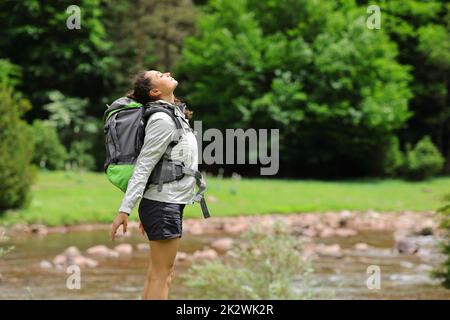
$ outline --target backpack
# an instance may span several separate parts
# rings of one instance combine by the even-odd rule
[[[157,112],[163,112],[169,115],[176,125],[177,133],[160,160],[153,169],[145,188],[144,194],[150,184],[158,184],[157,191],[162,192],[163,184],[181,179],[186,175],[195,176],[199,190],[194,199],[194,201],[200,202],[201,208],[205,218],[209,218],[209,212],[204,197],[204,193],[206,189],[206,184],[200,172],[191,169],[184,166],[184,163],[170,159],[170,153],[172,149],[178,142],[181,136],[182,129],[181,120],[175,111],[174,106],[156,101],[143,105],[132,99],[127,97],[121,97],[111,104],[104,113],[104,126],[106,157],[104,165],[104,171],[109,181],[123,192],[126,192],[129,181],[133,174],[136,161],[143,145],[147,122],[151,115]]]

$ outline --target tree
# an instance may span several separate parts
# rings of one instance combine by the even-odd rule
[[[366,12],[352,1],[311,1],[301,0],[275,1],[238,0],[234,1],[214,0],[205,10],[198,23],[199,35],[186,40],[182,59],[177,68],[187,83],[182,87],[187,99],[201,115],[205,126],[222,128],[229,127],[280,128],[280,149],[282,174],[322,177],[329,177],[380,174],[384,150],[394,131],[402,127],[411,115],[407,107],[411,95],[408,85],[410,78],[408,68],[397,63],[397,47],[382,30],[369,30],[365,25]]]
[[[4,60],[0,60],[0,95],[0,115],[0,212],[12,208],[16,208],[24,206],[28,204],[30,199],[29,195],[29,191],[34,179],[35,171],[30,164],[33,154],[34,147],[31,129],[29,125],[21,118],[24,113],[31,108],[29,101],[23,99],[19,93],[14,91],[14,87],[11,86],[12,83],[18,83],[20,80],[19,68]]]
[[[93,141],[99,133],[101,125],[100,120],[88,115],[86,111],[88,104],[88,100],[72,97],[67,97],[58,91],[52,91],[49,95],[51,102],[44,105],[44,109],[50,113],[49,119],[45,121],[58,131],[60,138],[64,145],[68,146],[68,160],[72,167],[88,169],[93,169],[95,164],[95,160],[92,155],[94,146]]]
[[[151,69],[170,70],[179,58],[184,38],[194,33],[195,8],[191,0],[167,0],[163,1],[151,0],[140,1],[122,0],[121,1],[107,2],[105,6],[105,23],[107,27],[108,37],[115,43],[110,52],[118,62],[117,68],[114,72],[118,86],[118,94],[120,94],[130,86],[130,79],[132,75],[143,69]]]
[[[410,143],[415,143],[425,135],[430,135],[437,146],[446,159],[445,172],[450,173],[450,111],[448,97],[450,62],[450,3],[438,0],[422,1],[418,0],[402,1],[392,1],[385,0],[376,2],[381,7],[382,21],[382,27],[398,45],[399,49],[398,61],[403,64],[412,66],[413,81],[411,86],[413,97],[410,102],[410,109],[414,115],[408,120],[407,124],[399,133],[403,144]],[[368,0],[360,3],[369,4]]]
[[[48,101],[48,92],[52,90],[60,90],[64,95],[88,98],[95,108],[90,108],[89,112],[94,115],[101,115],[103,110],[101,102],[111,84],[110,69],[115,61],[108,55],[112,45],[106,38],[106,33],[101,20],[102,13],[99,0],[81,0],[76,2],[81,10],[81,29],[69,30],[66,25],[66,21],[70,14],[66,12],[67,8],[75,2],[67,0],[53,1],[26,0],[24,1],[0,1],[0,25],[3,32],[9,36],[0,37],[0,57],[8,57],[13,63],[21,66],[23,71],[23,80],[19,88],[35,107],[27,116],[29,120],[37,118],[47,118],[41,107]]]
[[[35,150],[32,162],[42,168],[53,170],[59,169],[58,170],[64,169],[65,161],[67,158],[67,152],[65,148],[61,143],[59,139],[58,134],[54,126],[52,126],[49,122],[36,119],[33,122],[33,137],[35,146]]]

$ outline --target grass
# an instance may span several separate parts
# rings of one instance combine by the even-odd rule
[[[400,180],[363,180],[332,182],[304,180],[245,179],[239,180],[218,178],[206,176],[208,186],[207,195],[216,198],[208,203],[212,216],[229,216],[277,213],[337,211],[342,210],[358,210],[395,211],[408,210],[417,212],[435,210],[441,206],[443,197],[450,191],[450,177],[442,177],[422,182],[408,182]],[[41,171],[32,189],[32,200],[29,208],[18,210],[9,210],[0,216],[0,224],[9,224],[21,222],[38,223],[49,225],[64,225],[91,222],[111,222],[121,203],[123,193],[110,184],[103,173],[61,171],[55,172]],[[198,203],[185,208],[185,217],[203,218]],[[138,218],[137,204],[132,213],[133,220]]]

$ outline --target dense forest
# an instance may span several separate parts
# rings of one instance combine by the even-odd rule
[[[111,1],[92,0],[70,1],[6,1],[0,2],[0,25],[4,36],[0,38],[0,92],[1,98],[0,158],[13,166],[10,172],[33,175],[22,168],[29,163],[49,169],[78,168],[102,171],[104,158],[103,113],[107,105],[130,90],[133,74],[144,69],[170,70],[180,83],[176,93],[194,112],[194,120],[203,120],[203,128],[278,128],[280,132],[280,177],[328,179],[362,177],[402,177],[418,179],[450,173],[450,109],[448,101],[448,78],[450,66],[449,4],[443,1],[378,1],[382,22],[379,29],[367,28],[369,1],[325,0],[222,0],[200,1],[183,0]],[[248,165],[223,166],[226,175],[235,172],[251,177],[258,172]],[[80,28],[68,29],[67,21],[73,12],[68,9],[73,4],[80,8]],[[220,165],[201,167],[207,171],[218,172]]]

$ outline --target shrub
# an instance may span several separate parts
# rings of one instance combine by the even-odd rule
[[[311,266],[300,257],[299,244],[295,237],[285,234],[284,225],[277,221],[274,231],[274,235],[269,235],[258,232],[257,228],[253,227],[243,235],[244,245],[239,248],[229,252],[230,257],[225,260],[217,259],[210,261],[193,264],[186,274],[182,276],[186,286],[191,288],[188,293],[194,299],[200,298],[217,299],[293,299],[312,298],[314,295],[309,285],[310,281],[309,277],[313,270]],[[298,291],[292,284],[298,280],[299,284]]]
[[[68,152],[68,161],[71,168],[92,169],[95,165],[95,160],[91,154],[93,146],[92,141],[99,130],[99,121],[92,116],[88,115],[87,108],[89,103],[88,99],[83,99],[76,97],[70,97],[65,95],[58,91],[53,91],[49,93],[50,103],[44,105],[44,109],[50,113],[48,121],[51,124],[57,129],[60,140],[67,148]]]
[[[34,179],[36,171],[30,164],[32,159],[34,146],[31,127],[25,121],[21,119],[22,114],[27,111],[31,107],[28,101],[14,94],[12,89],[0,83],[0,189],[0,211],[11,208],[17,208],[26,205],[30,199],[29,194],[30,187]]]
[[[35,120],[33,123],[33,136],[35,144],[35,150],[32,162],[40,167],[52,170],[59,170],[64,168],[64,163],[68,156],[67,151],[60,141],[56,129],[48,122],[39,120]]]
[[[410,144],[407,145],[405,165],[403,169],[406,178],[412,180],[423,180],[436,175],[441,171],[444,163],[444,158],[434,144],[429,136],[425,136],[417,143],[412,150]]]
[[[71,169],[79,169],[90,170],[94,168],[95,164],[95,159],[88,152],[91,147],[91,143],[86,141],[75,141],[71,144],[68,158]]]
[[[382,167],[384,175],[392,177],[398,175],[400,171],[404,164],[404,156],[400,148],[399,140],[396,136],[392,136],[388,141],[384,154],[383,165]]]
[[[447,257],[445,261],[438,268],[432,272],[432,276],[441,280],[442,284],[445,288],[450,289],[450,193],[445,199],[449,202],[444,206],[437,210],[440,214],[441,218],[440,226],[444,229],[445,234],[444,236],[444,240],[441,244],[441,252]]]

